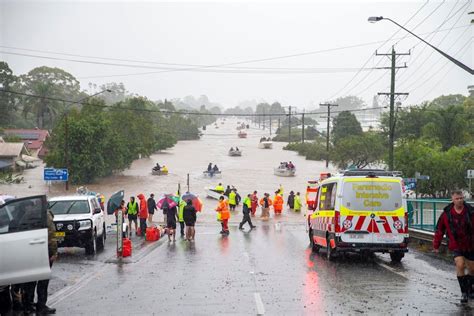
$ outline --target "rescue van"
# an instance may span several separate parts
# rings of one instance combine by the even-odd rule
[[[327,258],[331,259],[334,254],[339,252],[382,253],[389,253],[392,261],[400,262],[408,250],[407,246],[409,237],[408,232],[408,223],[406,202],[403,198],[403,180],[395,173],[382,170],[360,170],[347,171],[342,174],[333,176],[321,182],[319,187],[316,207],[310,216],[308,223],[309,238],[313,252],[317,252],[322,248],[326,249]]]

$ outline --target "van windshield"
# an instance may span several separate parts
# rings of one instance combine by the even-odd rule
[[[346,182],[344,183],[343,192],[343,199],[342,197],[343,206],[351,210],[372,211],[393,211],[402,207],[402,194],[400,182],[378,182],[367,180],[369,181]]]
[[[49,208],[54,215],[73,214],[85,214],[89,213],[89,206],[87,201],[79,201],[75,200],[77,201],[58,201],[50,202],[49,204]]]

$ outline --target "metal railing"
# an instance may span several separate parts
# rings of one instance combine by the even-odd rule
[[[442,214],[443,210],[452,200],[446,199],[407,199],[408,218],[409,224],[409,228],[419,229],[433,232],[436,228],[436,224],[440,215]],[[468,203],[473,204],[474,201],[465,201]]]

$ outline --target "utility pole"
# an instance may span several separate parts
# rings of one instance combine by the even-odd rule
[[[65,119],[65,123],[64,121],[65,127],[65,149],[64,156],[65,164],[65,168],[68,169],[68,174],[69,172],[69,159],[68,155],[69,151],[68,146],[68,116],[66,112]],[[67,192],[69,189],[69,178],[65,183],[65,188]]]
[[[272,134],[272,117],[270,114],[269,119],[269,127],[270,137]]]
[[[263,130],[265,130],[265,108],[263,108]]]
[[[391,67],[381,67],[377,69],[391,69],[391,84],[390,93],[378,93],[378,95],[390,95],[390,102],[389,125],[389,158],[388,165],[389,171],[393,171],[394,167],[394,139],[396,119],[395,114],[395,96],[402,95],[408,95],[408,93],[395,93],[395,77],[396,69],[403,68],[407,68],[406,64],[403,66],[396,66],[396,56],[410,55],[410,52],[406,53],[401,53],[397,54],[394,49],[394,46],[392,46],[391,54],[379,54],[376,52],[376,56],[390,56],[391,60]]]
[[[326,168],[328,168],[329,164],[329,148],[330,130],[330,117],[331,107],[334,107],[339,105],[337,104],[323,103],[319,105],[322,106],[327,106],[328,111],[327,114],[327,122],[326,141]]]
[[[291,140],[291,106],[289,106],[289,114],[288,118],[289,132],[289,137],[288,141],[290,144]]]
[[[282,118],[278,117],[278,129],[280,129],[281,125],[281,119]]]
[[[305,126],[304,119],[305,113],[305,109],[303,109],[302,118],[302,143],[304,143],[305,139]]]

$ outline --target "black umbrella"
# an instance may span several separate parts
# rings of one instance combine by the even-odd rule
[[[112,195],[109,199],[107,203],[107,214],[109,215],[113,214],[115,210],[119,207],[121,202],[124,198],[124,190],[120,190]]]

